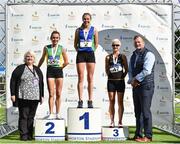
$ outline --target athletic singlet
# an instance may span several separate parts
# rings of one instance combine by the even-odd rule
[[[123,72],[122,57],[122,55],[120,54],[118,55],[118,59],[115,59],[113,55],[114,54],[110,54],[109,63],[110,69],[109,67],[109,72],[108,79],[121,79]]]
[[[46,52],[47,56],[46,54],[47,61],[47,65],[49,66],[58,67],[62,67],[63,62],[62,53],[62,46],[61,45],[57,45],[56,50],[55,48],[55,52],[53,47],[51,46],[53,45],[47,45],[46,48]]]
[[[95,51],[94,40],[94,28],[92,25],[87,33],[85,32],[84,31],[82,28],[79,28],[79,37],[78,50],[79,52],[83,51],[86,52],[90,52]]]

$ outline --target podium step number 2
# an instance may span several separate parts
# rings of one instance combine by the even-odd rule
[[[69,108],[68,111],[68,140],[75,141],[100,141],[101,139],[101,111],[99,108],[95,108],[91,109],[85,108],[80,109],[78,108]]]
[[[65,140],[65,121],[64,119],[60,120],[55,120],[57,119],[52,120],[40,119],[36,119],[35,122],[35,140],[40,140],[44,141],[42,140],[54,141]]]

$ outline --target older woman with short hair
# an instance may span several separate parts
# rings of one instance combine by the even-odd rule
[[[38,104],[38,102],[42,103],[43,101],[44,94],[44,90],[43,75],[41,71],[38,67],[34,65],[35,60],[35,56],[34,52],[30,51],[29,51],[24,54],[24,64],[22,64],[16,67],[12,74],[10,82],[11,98],[13,105],[18,107],[19,111],[19,118],[18,127],[20,135],[20,139],[23,140],[32,140],[33,138],[33,127],[34,119],[36,112]]]
[[[118,112],[119,118],[118,127],[121,128],[122,126],[122,121],[124,109],[123,101],[125,89],[125,82],[124,80],[126,75],[128,71],[128,68],[127,59],[125,55],[121,53],[120,52],[121,43],[119,39],[113,39],[112,42],[112,46],[113,52],[110,54],[106,56],[105,63],[105,68],[107,76],[108,76],[107,87],[109,99],[109,108],[111,123],[110,122],[110,127],[114,127],[115,125],[114,121],[115,111],[115,98],[117,94],[118,106]]]

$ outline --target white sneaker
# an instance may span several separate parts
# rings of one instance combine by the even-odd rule
[[[60,119],[58,120],[62,119],[61,115],[60,114],[56,114],[56,119]]]
[[[113,120],[112,122],[111,122],[109,127],[112,128],[116,127],[115,126],[115,124]]]
[[[54,115],[52,114],[48,114],[50,115],[46,118],[50,120],[54,119]]]

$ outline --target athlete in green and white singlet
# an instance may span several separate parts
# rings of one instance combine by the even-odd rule
[[[60,67],[62,67],[63,63],[62,51],[62,47],[61,45],[57,45],[57,47],[56,47],[54,52],[54,48],[51,46],[53,45],[47,45],[46,50],[46,54],[47,66]]]

